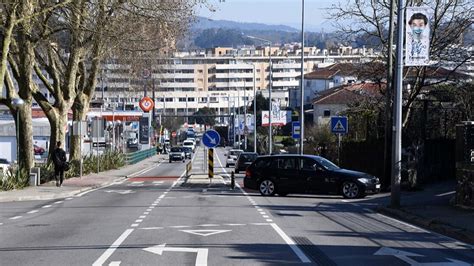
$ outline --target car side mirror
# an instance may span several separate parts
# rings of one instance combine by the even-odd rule
[[[314,164],[313,167],[314,170],[319,171],[324,171],[324,168],[318,165],[319,164]]]

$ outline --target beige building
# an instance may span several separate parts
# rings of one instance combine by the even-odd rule
[[[272,62],[271,72],[272,82],[272,98],[276,99],[283,108],[289,106],[289,90],[299,87],[301,49],[296,45],[289,44],[281,47],[244,47],[239,49],[223,47],[218,47],[197,52],[177,53],[171,58],[162,60],[161,64],[155,66],[149,78],[138,79],[130,77],[128,67],[123,65],[105,64],[103,76],[99,83],[95,97],[96,101],[103,98],[105,103],[119,103],[114,105],[131,108],[137,108],[139,100],[144,96],[146,86],[147,96],[152,97],[154,89],[157,113],[178,114],[191,114],[200,108],[206,106],[213,109],[220,114],[228,113],[230,108],[237,106],[250,105],[254,97],[253,87],[267,98],[270,85],[270,57]],[[328,50],[321,50],[314,47],[305,47],[305,73],[310,73],[317,65],[338,62],[365,62],[377,56],[366,51],[349,54],[346,46],[342,55],[329,55]]]

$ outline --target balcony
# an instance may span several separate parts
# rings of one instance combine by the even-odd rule
[[[215,73],[215,78],[253,78],[253,73]]]
[[[293,80],[295,81],[273,81],[273,87],[295,87],[299,86],[299,81],[297,80]]]
[[[236,69],[240,69],[253,70],[253,65],[251,64],[217,64],[216,63],[215,68],[219,70]]]
[[[164,82],[160,84],[159,87],[168,88],[193,88],[197,87],[197,84],[194,82],[185,82],[187,83],[181,82]]]
[[[192,73],[162,73],[158,74],[153,74],[153,78],[158,79],[170,79],[174,78],[179,79],[194,79],[196,74]]]
[[[301,64],[297,63],[279,63],[277,64],[273,64],[273,69],[299,69],[301,66]]]
[[[294,78],[300,75],[300,72],[296,72],[296,71],[294,72],[273,72],[273,78]]]

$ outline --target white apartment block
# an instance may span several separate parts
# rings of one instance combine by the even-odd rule
[[[149,98],[155,95],[155,106],[157,114],[191,114],[203,107],[213,108],[217,114],[227,114],[231,108],[239,106],[250,105],[254,97],[254,85],[257,93],[261,93],[268,98],[270,79],[270,59],[271,57],[272,97],[279,102],[282,108],[289,106],[289,90],[299,87],[299,78],[301,67],[301,49],[297,49],[286,46],[281,47],[243,48],[238,49],[230,48],[215,48],[209,49],[205,52],[185,53],[177,53],[171,58],[163,60],[161,64],[154,66],[149,78],[132,78],[126,65],[105,64],[103,74],[98,83],[94,99],[99,102],[103,99],[106,104],[117,103],[120,108],[138,108],[138,102],[144,95],[145,87]],[[305,60],[304,69],[305,73],[309,73],[319,64],[350,62],[354,63],[367,61],[377,56],[372,51],[358,49],[351,54],[348,47],[344,47],[340,55],[330,55],[327,50],[321,50],[309,46],[305,51]]]

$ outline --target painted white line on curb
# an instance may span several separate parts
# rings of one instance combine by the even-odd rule
[[[39,212],[39,210],[33,210],[26,213],[31,214]]]
[[[93,266],[96,266],[103,265],[103,264],[114,252],[121,244],[134,230],[135,229],[126,229],[122,234],[97,260],[93,263]]]

